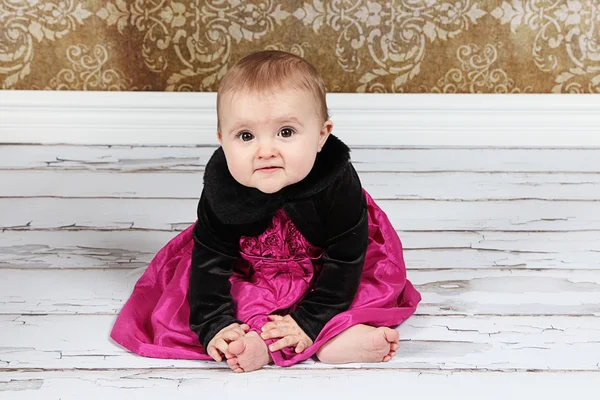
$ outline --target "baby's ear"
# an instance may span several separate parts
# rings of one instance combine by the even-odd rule
[[[318,152],[320,152],[327,140],[332,131],[333,127],[333,122],[330,120],[326,120],[328,121],[325,121],[322,128],[320,132],[319,143]]]
[[[220,131],[221,130],[217,130],[217,136],[219,143],[223,144],[222,143],[222,135]]]

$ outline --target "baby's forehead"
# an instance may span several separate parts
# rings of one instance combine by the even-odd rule
[[[226,98],[230,101],[242,99],[257,99],[266,100],[280,97],[299,98],[312,97],[313,95],[310,91],[292,86],[286,87],[266,87],[258,89],[247,88],[243,87],[227,91],[221,95],[222,98]]]
[[[238,85],[219,92],[217,108],[220,126],[228,128],[232,125],[238,125],[239,120],[256,123],[264,123],[282,120],[289,120],[291,116],[301,121],[303,126],[315,119],[323,119],[322,102],[318,96],[308,88],[295,85],[290,85],[282,87],[276,85],[247,87]]]
[[[250,116],[257,114],[269,114],[275,116],[279,114],[295,114],[308,115],[319,112],[318,108],[315,106],[316,102],[312,100],[312,95],[306,91],[289,89],[287,90],[261,91],[250,91],[246,90],[231,92],[223,95],[220,100],[221,102],[220,107],[228,113],[242,114]]]

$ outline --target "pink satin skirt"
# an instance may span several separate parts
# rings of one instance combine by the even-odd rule
[[[189,327],[189,306],[187,301],[191,258],[193,224],[168,242],[157,254],[136,284],[131,295],[120,312],[111,332],[111,338],[126,349],[143,356],[157,358],[211,360]],[[267,315],[282,310],[292,310],[309,290],[320,269],[319,257],[323,250],[309,244],[281,210],[275,215],[269,228],[258,237],[242,237],[240,241],[240,260],[230,280],[237,318],[251,326],[251,330],[259,331],[268,320]],[[369,241],[360,286],[351,307],[328,322],[310,347],[299,355],[289,348],[270,353],[274,363],[280,366],[290,366],[310,358],[328,341],[350,327],[359,324],[375,326],[396,327],[412,315],[421,299],[420,295],[407,278],[401,241],[385,214],[365,191],[368,205]],[[267,346],[276,340],[266,340]]]

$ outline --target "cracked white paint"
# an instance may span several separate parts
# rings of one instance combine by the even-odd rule
[[[398,231],[404,246],[408,268],[483,268],[500,264],[515,264],[520,261],[527,268],[547,268],[600,269],[600,242],[593,233],[581,231],[558,232],[424,232]],[[63,231],[53,230],[32,231],[0,231],[0,266],[26,268],[50,268],[128,267],[126,259],[131,258],[132,266],[146,265],[161,247],[178,232],[172,231],[81,231],[75,230]],[[542,261],[544,255],[553,260]],[[59,258],[65,253],[70,258]],[[188,226],[181,225],[181,229]]]
[[[108,339],[115,316],[150,259],[168,240],[195,220],[196,201],[202,187],[202,171],[214,147],[59,146],[0,146],[0,210],[12,210],[0,216],[0,391],[2,400],[21,400],[25,398],[96,399],[126,399],[143,395],[146,400],[193,396],[263,398],[268,385],[268,396],[291,398],[342,398],[389,397],[389,382],[401,388],[401,395],[423,398],[515,398],[509,387],[546,399],[582,398],[597,391],[600,366],[600,149],[353,149],[352,158],[365,186],[388,214],[402,239],[410,278],[424,297],[415,315],[399,328],[402,347],[390,363],[373,365],[359,364],[332,367],[311,360],[289,369],[270,367],[247,376],[231,373],[224,363],[151,359],[132,355]]]
[[[7,382],[0,380],[0,392],[11,392],[40,390],[44,383],[44,379],[29,379],[25,380],[19,379],[12,379]]]
[[[351,157],[358,171],[436,172],[468,172],[581,173],[600,172],[599,156],[600,150],[592,148],[580,149],[518,149],[496,148],[463,149],[441,148],[381,148],[352,148]],[[185,147],[91,146],[36,145],[20,146],[5,145],[0,147],[0,169],[47,169],[51,168],[85,170],[115,170],[122,171],[157,170],[202,170],[216,147]]]
[[[266,387],[270,397],[292,399],[321,398],[339,398],[356,399],[389,397],[391,381],[395,387],[401,387],[403,396],[419,398],[506,399],[517,389],[520,393],[535,393],[543,398],[552,400],[569,397],[585,399],[587,394],[594,392],[596,374],[583,372],[574,374],[543,372],[528,373],[518,372],[491,372],[446,371],[334,370],[269,370],[253,373],[251,377],[224,371],[202,370],[169,369],[143,372],[131,371],[53,371],[10,373],[4,378],[10,382],[44,381],[35,394],[41,398],[69,400],[79,400],[84,392],[87,399],[130,399],[134,393],[148,400],[161,400],[166,397],[185,398],[209,397],[236,398],[242,392],[245,399],[264,399]],[[17,392],[4,391],[7,400],[20,399]]]
[[[546,231],[600,230],[600,202],[546,201],[494,201],[476,202],[382,200],[377,203],[385,210],[396,229],[416,231]],[[173,224],[192,224],[196,217],[197,199],[88,199],[26,198],[20,199],[0,198],[0,209],[10,209],[11,213],[3,216],[1,228],[6,230],[21,229],[28,224],[28,229],[55,229],[63,227],[110,230],[122,230],[131,229],[132,223],[139,229],[170,230]],[[563,214],[569,214],[569,219],[558,220]],[[546,219],[558,219],[553,222]]]
[[[506,363],[502,369],[513,370],[537,369],[598,371],[600,344],[596,343],[600,332],[600,318],[590,317],[546,317],[526,316],[518,317],[488,316],[484,317],[414,316],[399,328],[401,343],[398,355],[391,362],[377,365],[377,368],[416,369],[453,369],[498,368],[490,363]],[[21,316],[25,324],[16,323],[8,316],[0,316],[0,331],[11,333],[2,343],[11,350],[0,349],[0,359],[11,362],[11,368],[158,368],[162,367],[195,368],[227,368],[223,363],[177,360],[150,359],[132,355],[109,340],[108,335],[115,317],[114,315],[49,315],[45,316]],[[330,368],[324,364],[311,362],[295,368]],[[343,368],[368,368],[370,365],[347,365]],[[547,348],[541,356],[539,347]]]
[[[450,174],[413,172],[359,172],[361,182],[374,199],[468,201],[505,200],[510,201],[533,200],[562,200],[593,201],[600,198],[600,175],[562,173],[558,174],[488,173],[459,172]],[[38,170],[0,170],[0,180],[6,183],[0,189],[0,196],[20,197],[95,198],[162,198],[197,199],[202,188],[202,171],[157,172],[120,173],[116,171]],[[94,185],[86,184],[93,179]],[[451,179],[452,185],[445,183]]]
[[[540,271],[524,270],[467,269],[463,270],[409,270],[410,280],[422,294],[423,299],[417,310],[417,315],[596,315],[600,316],[600,273],[589,270],[544,270]],[[135,283],[146,268],[124,269],[89,269],[49,269],[43,270],[9,269],[2,272],[3,278],[0,282],[0,313],[89,313],[116,314],[128,298]],[[65,282],[70,282],[69,286],[56,291]]]

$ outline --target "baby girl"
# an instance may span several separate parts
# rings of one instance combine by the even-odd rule
[[[400,240],[386,215],[362,187],[359,177],[351,163],[348,147],[332,134],[333,123],[329,118],[323,80],[314,67],[300,57],[280,51],[264,51],[247,55],[224,76],[217,95],[218,139],[221,144],[207,164],[195,223],[170,241],[156,256],[137,284],[118,317],[111,335],[114,340],[135,353],[149,357],[224,360],[234,372],[250,372],[271,363],[281,366],[290,366],[314,356],[323,363],[385,362],[394,357],[399,347],[399,333],[394,328],[413,314],[421,297],[407,279]]]

